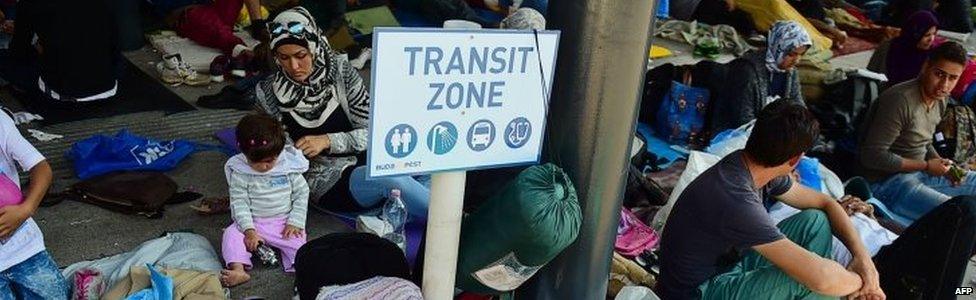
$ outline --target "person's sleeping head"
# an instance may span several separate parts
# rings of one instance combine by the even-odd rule
[[[937,35],[937,28],[939,24],[937,18],[932,12],[923,10],[912,14],[902,27],[900,36],[904,38],[900,42],[915,44],[916,49],[924,51],[930,49]]]
[[[500,28],[505,29],[530,30],[544,30],[546,26],[546,21],[544,16],[537,11],[531,8],[521,8],[500,22]]]
[[[809,35],[805,29],[798,23],[794,21],[777,21],[771,28],[769,32],[768,42],[768,46],[766,50],[766,63],[768,70],[776,72],[786,72],[791,70],[798,64],[800,59],[813,44]]]
[[[757,116],[752,132],[748,139],[744,150],[750,159],[764,167],[771,168],[780,168],[784,176],[792,171],[800,161],[800,157],[813,145],[819,134],[820,129],[817,121],[807,108],[784,99],[780,99],[771,103],[761,110]]]
[[[328,49],[329,45],[327,40],[322,35],[321,31],[308,11],[302,7],[296,7],[280,13],[273,21],[266,23],[271,37],[270,48],[279,68],[283,72],[292,80],[301,84],[307,84],[310,76],[316,73],[325,73],[318,70],[325,66],[328,59]]]
[[[949,96],[964,70],[968,59],[966,50],[959,44],[955,42],[946,42],[931,50],[919,76],[919,82],[922,87],[922,92],[924,97],[931,100],[942,100]]]

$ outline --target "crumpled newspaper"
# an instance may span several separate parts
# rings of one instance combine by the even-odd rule
[[[34,138],[40,141],[45,142],[52,141],[54,140],[63,138],[65,136],[61,135],[48,133],[38,130],[34,129],[27,129],[28,133]]]
[[[41,115],[34,114],[27,112],[17,112],[12,114],[12,118],[16,125],[26,124],[35,121],[45,120]]]

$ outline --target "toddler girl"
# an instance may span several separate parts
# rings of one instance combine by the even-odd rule
[[[237,143],[242,153],[230,158],[225,165],[225,174],[228,180],[231,211],[234,223],[224,230],[222,242],[222,253],[227,269],[222,272],[221,281],[226,286],[236,286],[251,279],[246,270],[251,267],[251,255],[262,242],[280,250],[284,272],[294,272],[293,265],[297,250],[307,241],[304,232],[309,191],[307,183],[302,174],[308,169],[309,163],[302,153],[291,146],[286,146],[283,128],[279,122],[267,115],[248,115],[238,123],[236,130]]]

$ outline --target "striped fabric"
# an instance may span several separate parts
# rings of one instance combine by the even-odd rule
[[[253,217],[263,218],[288,215],[288,224],[300,228],[305,228],[308,197],[308,186],[302,174],[296,173],[285,175],[271,176],[255,175],[235,172],[230,174],[229,192],[232,215],[233,220],[239,225],[241,231],[254,228]]]
[[[390,277],[374,277],[367,280],[352,284],[340,286],[328,286],[322,288],[315,300],[363,299],[404,300],[418,300],[423,299],[421,289],[411,282],[400,278]]]

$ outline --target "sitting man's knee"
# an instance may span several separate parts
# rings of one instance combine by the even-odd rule
[[[811,229],[819,230],[824,229],[829,232],[830,228],[829,220],[825,212],[821,210],[817,209],[806,209],[797,214],[796,217],[800,218],[804,222],[805,226]]]
[[[817,209],[806,209],[797,214],[797,215],[809,220],[809,222],[822,223],[827,224],[828,220],[826,213],[824,211]]]
[[[972,221],[976,220],[976,196],[965,195],[967,196],[958,196],[951,199],[945,204],[952,205],[958,208],[960,213],[959,217],[965,219]]]

